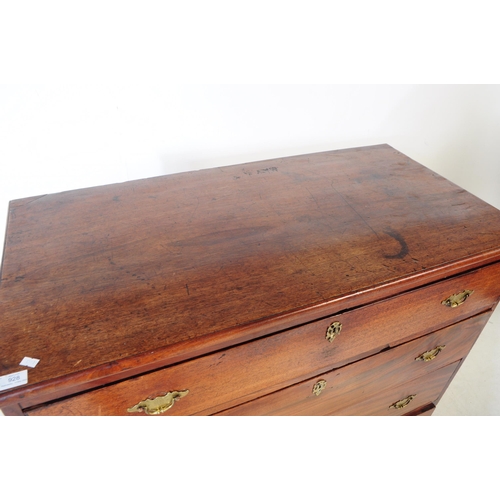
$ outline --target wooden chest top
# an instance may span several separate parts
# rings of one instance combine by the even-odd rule
[[[10,205],[0,285],[0,376],[18,370],[24,355],[40,359],[36,369],[30,371],[29,385],[44,387],[70,380],[88,381],[89,387],[99,379],[135,374],[220,349],[352,307],[374,301],[464,271],[500,260],[500,212],[457,186],[386,145],[311,154],[165,176],[12,201]]]

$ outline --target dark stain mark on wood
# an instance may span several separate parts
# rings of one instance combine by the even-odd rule
[[[186,288],[187,294],[189,297],[190,294],[188,284],[186,284],[185,286]]]
[[[264,174],[278,171],[278,168],[276,167],[266,167],[268,168],[261,169],[257,169],[257,170],[253,172],[243,169],[243,174],[251,176],[253,173],[260,174]]]
[[[408,255],[409,251],[408,246],[402,235],[396,231],[392,229],[388,229],[384,231],[384,233],[395,239],[401,246],[401,250],[397,254],[393,255],[388,255],[384,254],[384,258],[395,259],[401,259]]]

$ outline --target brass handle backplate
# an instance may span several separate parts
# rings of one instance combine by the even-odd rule
[[[172,407],[176,401],[190,393],[188,389],[183,391],[175,391],[169,392],[163,396],[159,396],[153,399],[147,399],[140,402],[134,406],[127,409],[127,412],[139,412],[143,411],[149,415],[154,415],[163,413]]]
[[[336,321],[335,320],[327,329],[326,334],[326,338],[329,342],[333,342],[333,341],[340,333],[342,328],[342,324],[340,322]]]
[[[427,351],[415,358],[415,360],[421,360],[425,362],[427,362],[433,359],[446,347],[445,345],[441,345],[431,350]]]
[[[324,380],[319,380],[313,387],[313,388],[312,392],[317,396],[319,396],[326,386],[327,382]]]
[[[459,293],[455,294],[454,294],[449,297],[441,302],[445,306],[453,308],[457,307],[465,302],[469,296],[473,294],[475,292],[472,290],[465,290]]]
[[[416,395],[414,394],[415,395],[410,395],[403,399],[392,404],[389,408],[390,409],[401,409],[407,406],[414,399]]]

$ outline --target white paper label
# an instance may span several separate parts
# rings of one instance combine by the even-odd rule
[[[28,380],[28,370],[22,370],[22,371],[6,375],[0,377],[0,391],[26,384],[27,384]]]
[[[33,368],[37,365],[40,360],[35,358],[25,357],[24,357],[20,364],[22,366],[26,366],[32,368]]]

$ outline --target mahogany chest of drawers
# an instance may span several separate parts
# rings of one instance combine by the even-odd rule
[[[429,415],[475,342],[500,298],[500,211],[386,145],[318,153],[184,173],[17,200],[10,203],[0,286],[0,407],[5,415]],[[38,360],[36,366],[21,366],[25,357]]]

